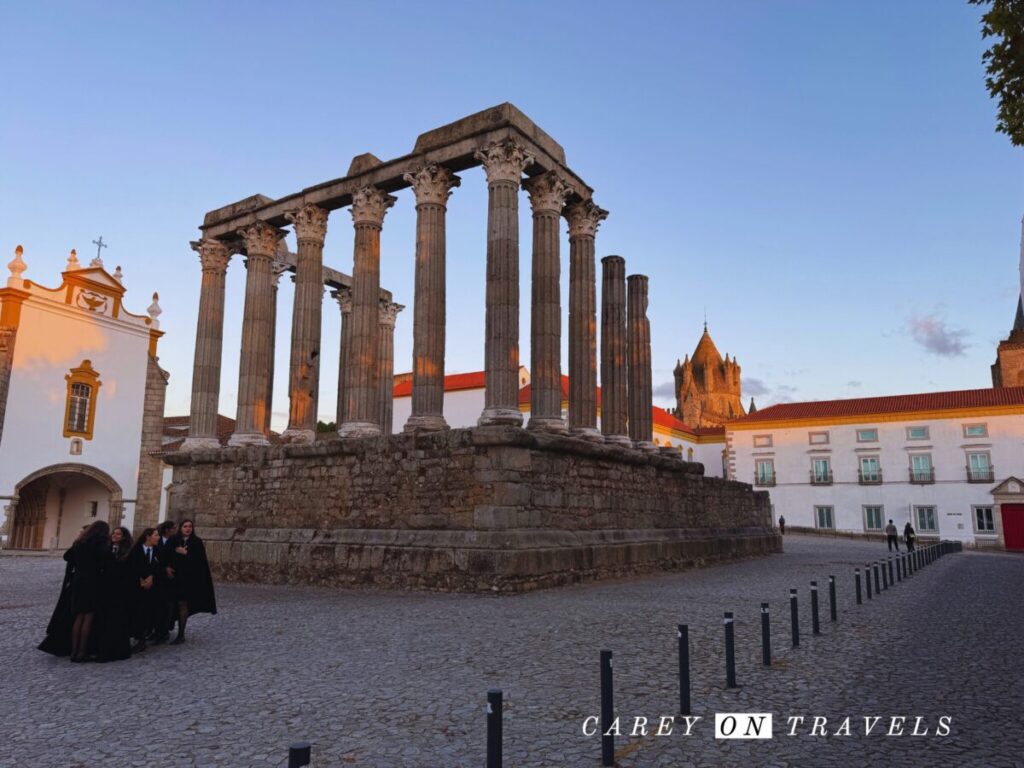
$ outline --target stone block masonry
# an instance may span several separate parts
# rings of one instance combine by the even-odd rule
[[[173,466],[172,517],[194,516],[218,577],[228,580],[329,585],[369,585],[400,588],[510,593],[662,570],[676,570],[781,551],[781,539],[772,531],[768,495],[741,483],[705,477],[701,465],[620,446],[506,426],[487,427],[276,446],[254,446],[183,452],[166,457]]]

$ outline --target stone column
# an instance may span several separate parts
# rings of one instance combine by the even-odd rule
[[[460,185],[461,180],[445,168],[431,163],[413,174],[405,174],[404,178],[412,185],[416,196],[417,225],[414,311],[413,385],[410,417],[404,427],[405,431],[435,431],[449,428],[443,416],[445,360],[446,286],[446,205],[452,189]]]
[[[337,394],[336,427],[339,431],[346,417],[345,410],[345,386],[346,371],[348,367],[348,358],[351,345],[350,335],[351,327],[352,297],[351,288],[339,288],[331,292],[332,297],[338,301],[341,315],[339,354],[339,370]]]
[[[653,451],[657,447],[653,444],[652,421],[652,387],[650,325],[647,316],[648,294],[648,277],[644,275],[632,275],[628,277],[627,300],[628,420],[629,435],[637,448]]]
[[[355,230],[353,277],[353,307],[351,319],[351,347],[345,382],[346,418],[338,433],[344,437],[362,437],[380,435],[378,400],[378,359],[380,276],[380,234],[384,217],[388,209],[396,202],[396,198],[368,185],[354,194],[351,209]]]
[[[531,413],[528,428],[533,430],[562,433],[567,432],[561,409],[562,396],[560,358],[561,344],[560,266],[560,218],[565,201],[572,190],[555,172],[551,171],[524,181],[522,187],[528,191],[533,212],[533,233],[531,297]]]
[[[392,434],[394,369],[394,332],[397,314],[404,309],[404,305],[382,300],[379,305],[378,404],[381,432],[386,435]]]
[[[607,256],[602,259],[603,274],[602,295],[601,358],[601,380],[602,392],[601,415],[601,431],[607,442],[625,445],[631,445],[627,432],[626,298],[625,261],[621,256]]]
[[[264,222],[258,222],[238,232],[244,240],[247,253],[247,273],[239,372],[238,403],[235,430],[229,441],[230,445],[266,444],[268,440],[264,432],[268,418],[269,377],[272,377],[274,290],[273,260],[282,231]]]
[[[481,426],[506,424],[518,426],[522,424],[522,415],[518,408],[519,332],[519,264],[518,197],[521,174],[535,160],[522,147],[511,141],[494,143],[474,155],[482,162],[488,184],[488,219],[485,338],[485,407],[478,422]]]
[[[191,243],[191,247],[199,254],[202,270],[202,279],[195,346],[189,435],[182,446],[183,450],[221,448],[217,435],[217,416],[219,399],[225,295],[225,278],[231,252],[225,244],[217,240],[205,239]]]
[[[595,247],[595,234],[600,223],[609,213],[588,200],[569,205],[565,212],[569,227],[570,258],[569,317],[569,394],[568,427],[573,434],[590,440],[601,440],[601,434],[597,429],[597,353]]]
[[[267,380],[266,401],[267,405],[264,416],[263,433],[269,437],[271,430],[271,425],[274,389],[274,376],[276,368],[276,342],[277,308],[280,279],[283,274],[288,271],[287,266],[275,261],[272,266],[273,277],[272,282],[272,295],[269,318],[271,333],[269,348],[269,363]]]
[[[285,440],[295,442],[311,442],[315,441],[317,420],[316,405],[319,387],[321,318],[323,290],[323,248],[327,227],[328,211],[318,206],[307,204],[297,211],[286,215],[294,226],[298,244],[295,277],[295,292],[293,308],[289,386],[289,425],[283,436]]]

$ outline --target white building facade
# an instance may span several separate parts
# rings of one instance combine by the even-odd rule
[[[67,547],[83,526],[97,519],[132,528],[155,523],[159,504],[161,460],[150,453],[159,449],[167,375],[156,362],[160,310],[155,293],[146,314],[133,314],[126,309],[122,272],[108,273],[98,258],[83,268],[73,250],[59,286],[50,289],[23,276],[27,268],[19,245],[5,287],[0,290],[0,527],[7,548],[57,550]]]
[[[788,527],[880,535],[891,519],[901,533],[909,520],[920,538],[957,540],[973,546],[1024,548],[1024,507],[1003,496],[1000,487],[1013,489],[1024,474],[1024,386],[899,396],[782,404],[769,407],[725,425],[730,477],[769,491],[776,519],[784,515]]]

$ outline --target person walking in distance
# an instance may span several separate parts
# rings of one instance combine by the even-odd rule
[[[784,515],[780,515],[779,520],[779,527],[781,535],[785,535],[785,527],[786,523]]]
[[[899,546],[898,531],[891,518],[885,528],[885,532],[887,537],[888,550],[891,552],[894,548],[899,553]]]
[[[908,521],[905,526],[903,534],[908,553],[914,551],[916,536],[914,529],[909,521]]]

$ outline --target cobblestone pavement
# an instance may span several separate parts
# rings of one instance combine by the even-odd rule
[[[47,557],[0,556],[0,766],[282,766],[291,740],[308,740],[314,744],[314,766],[483,766],[486,690],[497,686],[505,691],[505,766],[600,766],[600,739],[581,734],[584,717],[599,714],[599,650],[613,649],[617,711],[628,733],[634,716],[673,715],[678,705],[676,624],[690,625],[693,675],[693,714],[703,716],[690,735],[620,737],[616,746],[619,766],[815,765],[992,766],[1024,764],[1024,674],[1020,659],[1024,629],[1024,557],[970,552],[948,556],[861,606],[853,605],[853,568],[885,552],[866,542],[788,536],[784,554],[721,567],[509,597],[219,585],[220,615],[193,620],[185,646],[152,648],[136,658],[109,665],[73,665],[35,650],[57,594],[63,562]],[[714,712],[772,712],[776,723],[771,741],[715,741]],[[725,690],[722,614],[734,611],[739,690]],[[775,666],[761,667],[759,603],[770,600]],[[822,591],[822,635],[811,637],[807,583],[816,577]],[[788,588],[800,588],[801,646],[789,647]],[[837,576],[839,623],[828,622],[827,575]],[[828,717],[827,736],[809,736],[814,716]],[[903,736],[886,736],[894,716],[907,716]],[[864,736],[863,716],[882,716],[872,735]],[[832,736],[845,716],[852,716],[851,736]],[[934,736],[942,715],[952,717],[949,736]],[[805,716],[796,736],[788,736],[790,716]],[[910,736],[917,716],[929,736]]]

